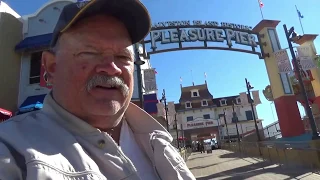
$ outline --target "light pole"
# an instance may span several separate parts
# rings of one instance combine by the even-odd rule
[[[240,137],[238,127],[237,121],[238,123],[238,118],[236,113],[234,109],[234,100],[232,100],[232,105],[233,113],[233,117],[232,118],[236,125],[236,129],[237,133],[238,142],[240,142]]]
[[[170,134],[169,128],[168,115],[168,109],[166,99],[165,89],[163,89],[162,97],[161,102],[163,101],[164,102],[165,110],[166,125],[167,130]]]
[[[177,119],[176,115],[177,117],[177,114],[175,114],[175,120],[176,132],[177,140],[176,138],[177,142],[177,148],[179,149],[180,148],[179,139],[178,126]]]
[[[226,126],[226,132],[228,137],[228,141],[230,144],[230,136],[228,130],[228,125],[227,124],[225,110],[223,115],[222,113],[219,117],[219,118],[222,117],[224,118],[225,128]]]
[[[140,102],[140,106],[143,110],[144,106],[143,96],[142,87],[142,74],[141,65],[145,64],[145,61],[141,60],[139,53],[138,44],[135,44],[135,60],[134,64],[136,65],[137,75],[138,85],[138,89]]]
[[[294,31],[294,27],[291,27],[288,32],[288,30],[286,25],[285,24],[283,25],[287,40],[288,44],[291,54],[293,61],[294,66],[296,67],[295,70],[298,77],[299,84],[301,88],[302,92],[302,95],[305,102],[306,110],[307,115],[309,119],[310,126],[312,130],[312,139],[319,139],[319,135],[317,129],[317,127],[315,121],[310,105],[308,98],[308,96],[304,85],[303,82],[301,74],[301,66],[298,62],[296,58],[292,44],[292,42],[295,42],[301,38],[301,36],[297,35],[298,34]]]
[[[253,118],[255,126],[257,137],[258,141],[261,141],[261,139],[258,127],[256,118],[253,104],[253,99],[252,101],[250,90],[254,88],[255,87],[253,87],[249,84],[251,83],[247,81],[247,78],[245,78],[245,80],[247,91],[248,95],[247,93],[248,100],[251,106]]]

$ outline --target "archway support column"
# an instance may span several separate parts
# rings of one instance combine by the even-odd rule
[[[296,100],[289,78],[288,74],[279,72],[276,57],[275,59],[274,52],[275,52],[281,49],[281,48],[277,33],[276,28],[280,21],[272,20],[262,20],[254,27],[253,32],[259,33],[264,59],[274,99],[276,110],[278,117],[282,135],[284,137],[292,137],[301,135],[305,133],[305,130],[300,115]]]

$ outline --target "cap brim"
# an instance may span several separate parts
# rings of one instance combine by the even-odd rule
[[[143,4],[138,0],[91,0],[88,4],[81,9],[74,17],[60,32],[61,34],[68,29],[74,24],[78,21],[84,18],[98,14],[104,14],[112,16],[118,19],[123,22],[127,29],[131,38],[133,44],[137,43],[143,40],[149,33],[151,29],[151,21],[150,16],[147,10]]]

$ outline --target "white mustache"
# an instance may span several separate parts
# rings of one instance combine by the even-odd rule
[[[120,90],[124,97],[126,97],[129,93],[129,88],[124,82],[123,78],[115,76],[101,75],[95,75],[88,81],[86,87],[87,91],[89,91],[93,88],[97,86],[110,87],[114,87]]]

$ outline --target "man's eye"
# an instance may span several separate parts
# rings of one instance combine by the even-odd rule
[[[99,56],[99,53],[95,52],[81,52],[76,55],[76,56],[80,58],[93,58]]]
[[[130,57],[123,55],[118,55],[117,58],[122,59],[126,59],[124,60],[130,59]]]
[[[116,58],[120,60],[128,62],[133,60],[132,59],[130,56],[124,55],[117,55]]]

